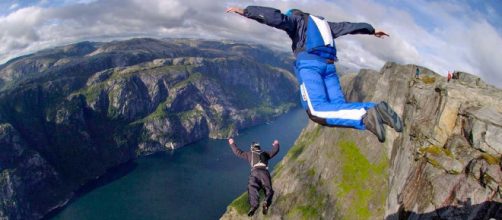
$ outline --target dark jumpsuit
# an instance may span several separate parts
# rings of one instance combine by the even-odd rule
[[[259,207],[259,191],[262,187],[265,191],[265,200],[268,207],[272,202],[274,192],[272,188],[272,184],[270,174],[267,167],[252,167],[250,175],[248,181],[248,188],[249,202],[252,207]],[[250,151],[243,151],[238,148],[236,144],[232,144],[231,147],[234,154],[239,157],[246,160],[251,164],[251,161],[253,157],[253,153]],[[272,151],[264,151],[263,153],[267,154],[269,159],[273,158],[279,151],[280,147],[278,143],[277,145],[273,145]]]

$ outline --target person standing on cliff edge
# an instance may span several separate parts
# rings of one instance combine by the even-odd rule
[[[265,192],[265,201],[262,207],[262,213],[266,215],[271,204],[274,193],[272,186],[271,177],[268,168],[268,161],[276,155],[279,151],[280,146],[278,139],[273,142],[271,151],[262,151],[259,143],[253,142],[250,147],[250,151],[243,151],[238,148],[233,138],[229,138],[228,142],[234,154],[239,157],[248,161],[251,167],[251,172],[248,181],[248,191],[249,203],[251,207],[248,212],[248,216],[252,216],[259,207],[259,191],[263,188]]]
[[[303,106],[311,120],[324,126],[337,127],[348,127],[362,130],[366,129],[375,134],[380,142],[385,142],[385,132],[384,123],[394,128],[397,132],[401,132],[403,128],[401,119],[387,103],[383,101],[377,104],[372,102],[346,102],[334,64],[337,59],[334,39],[347,34],[367,34],[382,38],[389,35],[383,31],[375,30],[370,24],[364,23],[338,22],[329,22],[322,17],[312,15],[297,9],[290,9],[284,15],[279,9],[257,6],[249,6],[244,9],[236,7],[231,7],[226,10],[227,13],[235,13],[275,28],[286,31],[292,42],[292,49],[296,57],[295,72],[300,85],[301,101]]]

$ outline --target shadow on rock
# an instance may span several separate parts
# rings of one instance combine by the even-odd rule
[[[479,220],[502,219],[502,203],[489,201],[474,205],[471,204],[470,200],[463,202],[462,206],[449,206],[434,210],[434,211],[426,213],[418,213],[411,211],[407,211],[402,205],[398,212],[387,217],[386,220],[403,220],[412,219],[416,220],[421,219],[437,219],[454,220],[452,219]]]

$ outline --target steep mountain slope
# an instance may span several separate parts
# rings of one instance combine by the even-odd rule
[[[276,53],[264,47],[244,44],[179,39],[175,40],[133,39],[106,43],[84,42],[44,51],[12,60],[0,67],[0,176],[0,219],[36,219],[66,202],[79,187],[105,173],[108,169],[133,159],[138,155],[176,148],[206,137],[223,138],[236,133],[239,129],[262,123],[288,110],[297,103],[297,85],[290,71],[290,61],[285,54]]]
[[[502,173],[501,166],[502,144],[502,91],[485,84],[476,77],[462,72],[456,74],[457,78],[449,83],[443,77],[421,66],[421,79],[414,79],[415,65],[401,65],[389,62],[379,71],[364,70],[356,75],[346,75],[342,79],[347,98],[352,101],[386,100],[403,118],[405,126],[403,133],[397,133],[387,126],[387,141],[382,144],[369,132],[343,128],[329,128],[310,123],[283,160],[274,170],[273,182],[276,192],[275,203],[267,216],[257,214],[253,219],[477,219],[502,218]],[[222,219],[247,219],[247,195],[243,194],[230,205]]]

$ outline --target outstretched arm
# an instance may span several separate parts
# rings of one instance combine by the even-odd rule
[[[236,7],[230,7],[225,11],[228,13],[235,13],[257,21],[264,24],[289,32],[295,30],[295,25],[293,20],[289,17],[281,13],[281,11],[277,9],[267,7],[255,6],[249,6],[244,9]]]
[[[278,140],[274,140],[272,149],[270,152],[266,152],[269,154],[270,158],[273,158],[279,151],[280,147],[279,142]]]
[[[379,30],[375,30],[370,24],[366,23],[361,23],[341,22],[329,22],[330,27],[334,38],[345,35],[350,34],[367,34],[374,35],[377,37],[381,38],[385,36],[389,36],[388,34],[384,32]]]
[[[233,138],[229,138],[231,139],[228,139],[228,142],[234,154],[239,157],[243,159],[248,160],[248,156],[247,153],[239,149],[235,143],[234,139]]]

